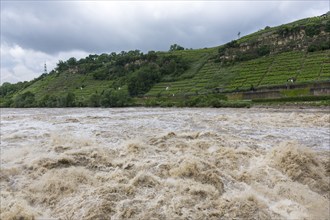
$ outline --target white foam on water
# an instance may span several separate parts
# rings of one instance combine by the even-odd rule
[[[330,117],[327,110],[313,109],[205,109],[166,109],[154,108],[88,109],[1,109],[1,126],[0,215],[2,219],[143,219],[329,219],[330,137],[329,123]]]

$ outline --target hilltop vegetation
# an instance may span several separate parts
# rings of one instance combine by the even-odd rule
[[[227,106],[239,107],[249,105],[242,101],[230,104],[227,100],[233,97],[235,93],[265,89],[288,84],[288,80],[296,85],[315,83],[330,82],[330,20],[328,15],[305,19],[273,28],[267,27],[255,33],[243,37],[218,47],[193,50],[184,48],[178,44],[171,45],[169,52],[159,52],[151,51],[144,53],[138,50],[116,53],[93,55],[77,60],[73,57],[65,61],[59,61],[55,69],[29,82],[22,82],[14,84],[4,83],[0,88],[0,106],[5,107],[70,107],[77,106],[106,107],[140,105],[155,106],[212,106],[216,107]],[[236,99],[242,99],[239,95]]]

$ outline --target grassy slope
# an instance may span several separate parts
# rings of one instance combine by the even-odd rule
[[[330,81],[330,50],[309,53],[301,51],[294,51],[271,55],[248,61],[238,63],[232,66],[222,67],[219,63],[215,63],[211,58],[217,55],[218,47],[210,48],[169,52],[159,52],[159,55],[165,55],[172,54],[180,56],[189,62],[189,69],[182,74],[177,81],[171,82],[166,82],[166,79],[154,86],[146,95],[153,96],[179,94],[196,94],[207,93],[217,88],[221,91],[249,90],[253,84],[254,88],[286,84],[289,77],[297,77],[297,83],[303,83],[325,81]],[[91,94],[110,88],[114,81],[102,80],[94,80],[91,74],[84,75],[65,73],[58,75],[49,75],[42,79],[37,81],[27,88],[17,93],[19,94],[30,91],[36,94],[37,100],[46,94],[53,95],[60,95],[69,92],[73,92],[78,100],[83,102],[88,99]],[[287,27],[293,27],[299,25],[310,25],[318,21],[316,18],[308,18],[284,25],[264,30],[243,37],[238,41],[241,43],[255,40],[264,33],[272,33],[280,28]]]
[[[305,83],[326,81],[330,81],[330,50],[309,53],[302,51],[294,51],[281,53],[239,63],[233,66],[227,67],[223,67],[218,63],[211,62],[206,62],[202,68],[197,72],[193,78],[186,80],[181,80],[171,83],[160,83],[153,87],[147,94],[152,96],[157,95],[187,94],[202,93],[206,93],[215,88],[225,91],[246,90],[252,87],[256,88],[279,85],[285,85],[290,77],[296,77],[298,83]],[[268,29],[264,29],[238,39],[238,43],[242,43],[256,41],[260,36],[272,34],[283,28],[292,29],[299,26],[308,26],[319,25],[321,21],[319,16],[300,20]],[[167,86],[171,89],[166,90]]]
[[[182,75],[180,80],[173,82],[161,82],[157,84],[146,94],[147,96],[197,94],[207,93],[218,87],[221,91],[229,91],[250,89],[252,84],[254,88],[286,84],[288,78],[293,77],[297,77],[297,83],[304,83],[330,80],[330,50],[309,53],[296,51],[283,53],[278,55],[268,56],[249,61],[243,62],[233,66],[227,67],[221,67],[220,63],[215,63],[206,59],[215,54],[217,49],[212,48],[210,49],[181,51],[173,52],[177,55],[181,55],[191,62],[191,67]],[[78,100],[83,102],[92,94],[96,92],[101,92],[106,89],[111,87],[113,81],[105,81],[94,80],[91,75],[84,75],[65,73],[58,76],[52,75],[36,82],[29,87],[19,93],[30,91],[36,94],[37,99],[41,98],[44,94],[55,95],[63,94],[70,91],[75,93]],[[165,87],[169,87],[168,91]]]
[[[18,92],[17,94],[21,94],[30,91],[36,94],[36,99],[39,99],[46,94],[51,95],[59,95],[64,94],[68,92],[73,92],[78,100],[83,102],[88,99],[90,95],[96,92],[100,93],[104,90],[110,88],[114,81],[106,80],[94,80],[91,74],[82,75],[78,74],[74,74],[65,72],[58,75],[58,76],[54,74],[37,81],[27,88]],[[207,48],[209,49],[190,50],[167,52],[160,52],[159,55],[167,55],[171,54],[179,56],[186,60],[190,63],[189,69],[183,73],[180,77],[180,82],[187,82],[191,80],[200,70],[211,56],[216,54],[218,48]],[[124,86],[123,89],[128,88]],[[157,84],[155,88],[157,88]]]
[[[180,80],[172,83],[164,82],[155,85],[146,95],[158,95],[175,94],[204,93],[216,88],[218,88],[224,91],[233,91],[237,89],[243,90],[251,88],[252,84],[254,88],[286,84],[288,79],[291,77],[297,77],[297,83],[304,83],[324,81],[330,80],[330,50],[308,53],[299,51],[280,53],[282,54],[268,56],[240,63],[236,65],[228,67],[221,67],[220,64],[212,62],[207,62],[196,74],[192,79]],[[168,90],[164,89],[169,86]]]
[[[68,92],[73,92],[76,96],[78,102],[81,101],[88,100],[90,95],[96,92],[100,92],[108,88],[112,85],[112,81],[105,81],[94,80],[91,75],[81,75],[77,74],[63,73],[58,76],[54,75],[49,76],[36,82],[27,88],[19,92],[18,94],[21,94],[25,92],[30,91],[36,94],[36,99],[39,99],[46,94],[51,95],[60,95],[65,94]]]

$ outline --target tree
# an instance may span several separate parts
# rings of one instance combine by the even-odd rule
[[[109,76],[109,75],[104,68],[100,68],[96,70],[93,72],[93,78],[97,80],[105,80],[110,77]]]
[[[170,46],[170,50],[168,51],[175,51],[180,50],[184,50],[184,47],[181,46],[177,44],[174,44]]]
[[[75,94],[71,92],[68,92],[67,94],[59,98],[59,107],[74,107],[75,105]]]
[[[127,91],[123,90],[122,90],[109,89],[105,91],[104,92],[101,97],[101,106],[106,107],[121,107],[128,106],[130,100]]]
[[[14,107],[22,108],[23,107],[34,107],[35,105],[35,95],[31,92],[29,91],[22,94],[17,95],[14,100]]]
[[[60,72],[64,71],[68,69],[68,67],[67,63],[61,60],[59,60],[59,62],[57,64],[56,70]]]
[[[12,84],[8,82],[6,82],[1,85],[3,86],[0,86],[0,97],[2,97],[7,96],[5,95],[12,93],[10,92],[15,92],[15,86]]]
[[[46,95],[42,97],[38,104],[39,107],[59,107],[59,101],[57,97],[53,95],[46,94]]]
[[[77,63],[77,62],[76,58],[72,57],[68,59],[67,62],[68,66],[70,66],[71,67],[76,65]]]
[[[101,103],[101,96],[99,94],[95,93],[91,95],[89,99],[88,106],[93,107],[100,107]]]
[[[164,75],[168,75],[177,76],[181,74],[186,70],[188,69],[188,65],[186,61],[181,57],[173,55],[169,56],[163,57],[162,58],[159,63],[160,67],[160,72],[162,76]]]
[[[157,55],[155,51],[149,51],[145,56],[146,59],[150,62],[155,62],[156,61],[158,56]]]
[[[267,45],[263,45],[257,49],[257,52],[258,56],[264,56],[270,54],[270,47]]]
[[[325,26],[325,30],[326,32],[330,32],[330,21],[327,21],[327,22]]]
[[[75,105],[75,94],[71,92],[68,92],[66,96],[66,107],[74,107]]]
[[[141,68],[133,73],[133,74],[128,81],[128,89],[129,93],[131,96],[135,96],[143,94],[149,91],[152,86],[160,80],[160,74],[158,66],[154,65],[149,65]]]

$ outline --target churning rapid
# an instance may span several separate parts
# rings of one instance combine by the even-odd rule
[[[167,109],[130,108],[126,109],[1,109],[1,219],[93,219],[256,219],[329,219],[330,191],[329,179],[330,175],[330,117],[329,110],[311,109],[207,109]]]

